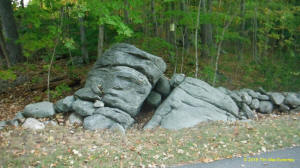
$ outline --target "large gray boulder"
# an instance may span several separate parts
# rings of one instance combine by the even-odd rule
[[[152,85],[155,85],[166,69],[166,65],[162,58],[153,55],[139,49],[132,45],[121,43],[113,46],[102,55],[100,59],[98,59],[93,69],[97,71],[98,68],[120,66],[124,66],[129,67],[138,71],[147,77],[147,78]]]
[[[26,105],[23,111],[23,115],[26,117],[41,118],[54,116],[55,112],[54,108],[53,103],[45,101],[46,102],[42,102]]]
[[[74,96],[69,96],[65,97],[66,98],[60,100],[55,103],[54,107],[56,111],[57,112],[62,113],[66,113],[72,111],[72,104],[75,100]]]
[[[204,121],[217,120],[221,120],[225,121],[230,120],[235,120],[236,116],[237,118],[239,109],[231,98],[218,90],[212,87],[208,84],[200,80],[195,79],[187,77],[180,85],[173,90],[169,96],[158,108],[155,113],[153,117],[146,125],[143,129],[150,129],[159,126],[169,129],[179,129],[193,126],[199,123]]]
[[[174,74],[171,79],[170,82],[171,87],[174,88],[180,85],[184,80],[186,78],[184,74]]]
[[[122,66],[116,66],[112,67],[108,67],[93,69],[89,74],[89,76],[86,82],[85,87],[95,87],[92,85],[97,85],[101,84],[104,94],[102,100],[107,106],[118,108],[126,112],[132,116],[135,116],[140,110],[140,108],[144,101],[146,99],[152,88],[152,86],[145,75],[134,69],[128,67]]]
[[[89,73],[85,84],[85,88],[89,88],[92,90],[91,94],[95,93],[95,97],[102,96],[102,100],[105,104],[105,106],[117,108],[127,113],[132,116],[136,116],[140,112],[140,108],[152,89],[163,74],[166,69],[166,65],[161,58],[145,52],[131,45],[125,44],[116,44],[104,53],[100,59],[98,59],[93,68]],[[102,95],[98,94],[102,93]]]

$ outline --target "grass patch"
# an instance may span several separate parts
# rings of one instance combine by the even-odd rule
[[[13,129],[11,128],[0,131],[0,164],[4,167],[22,167],[26,166],[45,167],[130,167],[157,165],[157,166],[172,165],[195,162],[208,162],[225,158],[239,157],[249,155],[253,155],[262,152],[267,151],[300,145],[300,115],[284,115],[279,117],[270,117],[256,121],[250,122],[236,122],[232,123],[216,122],[202,123],[195,127],[176,131],[161,129],[143,131],[135,129],[128,130],[126,136],[108,131],[87,131],[82,128],[64,127],[59,126],[55,127],[49,127],[41,131],[35,132],[19,128]]]

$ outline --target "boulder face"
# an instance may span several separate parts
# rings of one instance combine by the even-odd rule
[[[173,90],[166,100],[159,106],[155,113],[153,117],[146,125],[143,129],[150,129],[159,126],[169,129],[175,129],[175,130],[188,127],[191,127],[199,123],[204,121],[217,120],[221,120],[225,121],[230,120],[235,120],[238,116],[239,110],[236,104],[231,98],[203,81],[188,77],[186,77],[182,83],[177,87]]]
[[[89,73],[84,87],[75,93],[75,98],[77,99],[73,104],[73,110],[82,116],[87,116],[84,120],[83,126],[88,129],[98,129],[109,128],[113,125],[117,125],[126,128],[131,125],[134,121],[133,117],[139,113],[142,105],[159,79],[160,79],[166,69],[166,64],[161,58],[145,52],[129,44],[116,44],[104,53],[101,58],[97,60],[93,68]],[[91,106],[97,101],[102,101],[105,107]],[[98,125],[93,126],[94,122]],[[88,104],[87,109],[85,104]],[[100,121],[104,123],[99,124]]]

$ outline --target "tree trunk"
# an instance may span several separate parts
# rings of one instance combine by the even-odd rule
[[[188,49],[190,45],[189,35],[188,28],[186,25],[183,25],[183,31],[185,31],[181,34],[184,35],[184,39],[182,39],[184,42],[184,49]],[[186,5],[186,0],[182,0],[180,4],[181,8],[181,9],[183,12],[184,13],[188,12],[188,5]]]
[[[230,25],[234,17],[235,16],[232,16],[230,21],[226,22],[228,23],[225,22],[221,37],[219,43],[218,42],[217,53],[215,65],[215,71],[213,80],[213,84],[211,85],[215,86],[217,77],[219,59],[220,57],[222,45],[224,38],[225,33],[228,28]]]
[[[245,22],[244,18],[245,14],[245,0],[241,0],[240,7],[240,16],[242,20],[242,22],[240,26],[241,31],[240,31],[239,35],[242,37],[245,37]],[[239,61],[243,59],[244,46],[242,42],[238,42],[238,51],[239,49],[238,54],[238,59]]]
[[[252,46],[253,52],[252,50],[253,59],[254,59],[256,63],[258,63],[257,48],[257,9],[255,6],[255,14],[253,20],[253,33]]]
[[[85,63],[89,63],[88,51],[87,49],[86,42],[87,44],[86,37],[86,33],[85,35],[86,29],[85,31],[84,21],[83,17],[80,17],[79,19],[80,27],[80,31],[81,47],[81,53]]]
[[[158,30],[158,25],[155,9],[155,0],[151,0],[151,10],[152,16],[153,28],[153,32],[156,37],[160,36],[159,35]]]
[[[20,3],[21,3],[21,7],[24,8],[24,0],[21,0]]]
[[[128,9],[129,5],[128,0],[124,0],[124,22],[127,24],[129,24],[129,18]]]
[[[8,68],[11,66],[9,58],[5,44],[5,43],[2,32],[0,30],[0,48],[2,57],[5,61]]]
[[[198,8],[197,19],[197,21],[195,33],[195,63],[196,61],[195,66],[195,78],[199,77],[198,76],[198,71],[199,67],[198,62],[198,32],[199,24],[200,14],[201,4],[201,0],[199,2]]]
[[[4,39],[9,58],[10,63],[13,65],[19,62],[23,62],[25,59],[22,54],[21,48],[19,44],[15,43],[18,39],[18,34],[15,19],[13,15],[13,11],[10,0],[0,0],[0,14]]]
[[[201,54],[202,57],[208,57],[210,54],[210,50],[212,46],[212,25],[210,24],[202,24],[201,27],[201,40],[203,48]],[[206,14],[209,13],[210,13],[212,2],[211,4],[211,0],[206,0],[202,0],[202,2],[201,6],[203,10],[201,11]],[[205,2],[207,1],[207,3]]]
[[[99,26],[98,42],[98,60],[102,55],[103,51],[104,39],[104,26],[102,25]]]

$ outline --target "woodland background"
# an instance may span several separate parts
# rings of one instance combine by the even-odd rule
[[[69,76],[79,76],[86,73],[97,58],[114,43],[123,42],[133,44],[146,51],[164,58],[168,65],[167,75],[171,76],[174,73],[184,73],[188,76],[196,77],[216,86],[225,86],[230,89],[263,87],[267,90],[288,91],[294,91],[299,90],[300,80],[300,1],[294,0],[112,0],[32,0],[24,6],[24,1],[8,0],[1,0],[0,4],[1,30],[1,43],[0,55],[1,61],[0,78],[4,80],[14,80],[21,73],[44,70],[48,73],[48,81],[61,73],[65,73]],[[53,89],[53,94],[71,89],[68,83],[61,83]],[[43,78],[37,75],[29,79],[34,83],[47,82]],[[85,65],[89,65],[84,68],[79,68]],[[54,71],[51,77],[50,71]]]

